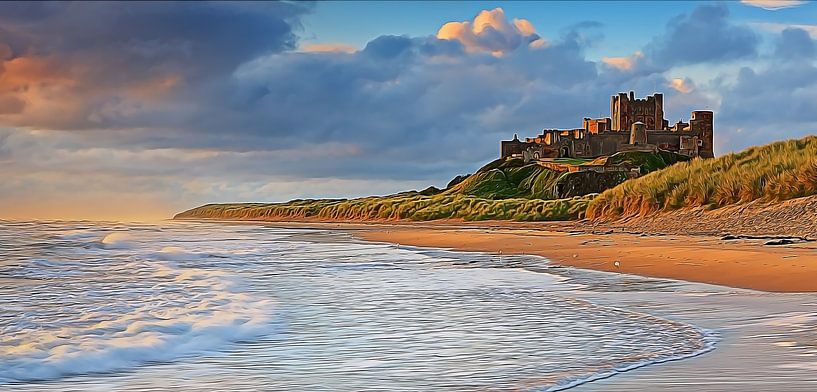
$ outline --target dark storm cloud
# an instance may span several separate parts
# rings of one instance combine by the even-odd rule
[[[10,97],[26,105],[3,113],[11,116],[1,117],[6,124],[60,129],[115,128],[135,126],[175,125],[184,121],[171,119],[163,103],[177,104],[196,97],[202,87],[228,78],[236,66],[260,55],[293,49],[298,41],[294,31],[298,24],[298,17],[309,10],[310,5],[302,3],[264,3],[136,2],[128,3],[74,2],[39,3],[31,2],[8,2],[0,4],[0,69],[4,77],[0,84],[0,102],[9,102]]]
[[[666,32],[652,40],[647,46],[644,51],[648,59],[664,69],[676,65],[694,64],[710,62],[720,62],[742,58],[751,57],[757,54],[757,48],[760,41],[756,33],[747,27],[734,24],[729,19],[729,9],[723,5],[706,5],[697,7],[690,15],[680,15],[668,22]]]
[[[292,26],[294,19],[308,10],[309,5],[301,3],[256,3],[146,2],[116,3],[80,2],[0,2],[0,24],[4,31],[0,36],[13,50],[14,55],[58,55],[81,61],[84,55],[111,61],[114,53],[133,66],[126,70],[133,71],[142,66],[183,66],[187,69],[228,69],[254,56],[268,52],[294,48],[296,41]]]

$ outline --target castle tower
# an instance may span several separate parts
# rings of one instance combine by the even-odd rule
[[[632,124],[630,135],[630,145],[647,145],[647,132],[646,125],[641,122],[636,122]]]
[[[703,158],[714,158],[714,150],[713,131],[714,127],[713,120],[714,115],[712,111],[704,110],[696,110],[691,113],[691,117],[689,123],[689,132],[692,133],[697,134],[700,142],[699,148],[699,155]]]
[[[656,93],[643,99],[636,99],[633,91],[629,91],[629,96],[623,92],[611,97],[611,106],[612,130],[617,131],[630,131],[634,122],[643,122],[648,130],[660,130],[665,128],[667,123],[664,119],[663,102],[663,94]]]

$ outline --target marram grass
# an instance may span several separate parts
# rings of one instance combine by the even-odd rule
[[[423,221],[441,219],[462,219],[467,221],[490,220],[538,221],[557,220],[573,220],[579,218],[594,195],[554,200],[514,198],[495,200],[470,196],[441,194],[433,196],[412,195],[408,196],[371,197],[339,201],[335,200],[316,200],[267,204],[213,204],[201,206],[177,215],[177,218],[257,220],[278,220],[312,218],[323,220],[405,220]]]
[[[596,194],[559,199],[554,192],[557,184],[569,181],[582,173],[562,173],[534,164],[526,164],[520,159],[497,160],[488,164],[461,182],[436,194],[425,195],[417,192],[409,192],[388,196],[350,199],[295,200],[285,203],[208,204],[179,214],[175,218],[242,220],[295,220],[308,218],[319,220],[407,220],[422,221],[442,219],[535,221],[572,220],[582,218],[588,205]],[[649,153],[629,152],[617,154],[609,158],[617,164],[626,163],[641,167],[642,173],[668,166],[683,158],[671,153]],[[626,176],[617,176],[616,182],[626,180]]]
[[[712,209],[755,201],[776,202],[817,194],[817,136],[810,136],[802,139],[778,142],[763,146],[753,147],[741,152],[707,160],[697,159],[680,163],[619,185],[602,193],[590,203],[586,214],[588,218],[609,220],[633,216],[643,216],[663,211],[700,207]]]

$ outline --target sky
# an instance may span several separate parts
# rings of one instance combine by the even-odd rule
[[[748,0],[741,2],[397,2],[129,2],[0,2],[0,219],[157,220],[200,204],[220,202],[278,202],[295,198],[354,197],[444,185],[456,175],[470,173],[499,155],[499,141],[513,135],[532,136],[543,128],[578,127],[583,117],[609,116],[609,96],[634,89],[638,97],[664,91],[667,117],[673,123],[698,108],[715,111],[715,154],[720,155],[752,146],[817,133],[817,3],[783,0]]]

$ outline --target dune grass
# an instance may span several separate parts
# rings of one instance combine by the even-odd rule
[[[210,204],[189,210],[177,215],[178,219],[268,220],[295,220],[307,218],[319,220],[407,220],[422,221],[442,219],[536,221],[561,220],[573,220],[581,218],[595,193],[560,199],[555,193],[556,185],[579,181],[589,181],[593,183],[578,193],[597,192],[594,187],[601,185],[607,188],[627,179],[622,173],[612,173],[608,181],[588,180],[600,176],[595,173],[567,173],[555,171],[533,163],[526,163],[519,159],[498,159],[487,164],[472,175],[442,191],[430,188],[421,192],[410,191],[388,196],[376,196],[346,200],[342,199],[296,200],[285,203]],[[624,163],[642,166],[642,170],[654,170],[681,158],[655,156],[651,153],[630,153],[618,153],[611,157],[617,164]],[[585,164],[587,160],[575,160]]]
[[[586,208],[593,195],[568,199],[550,200],[516,198],[493,200],[470,196],[441,194],[432,196],[417,195],[407,196],[371,197],[347,200],[318,200],[263,204],[254,203],[234,204],[211,204],[192,209],[176,216],[177,219],[225,219],[248,220],[277,220],[311,218],[322,220],[406,220],[423,221],[441,219],[462,219],[467,221],[494,220],[537,221],[578,219]]]
[[[698,159],[678,164],[619,185],[602,193],[588,205],[587,217],[593,219],[614,219],[633,216],[643,216],[660,211],[670,211],[675,209],[701,207],[712,209],[759,200],[769,202],[777,202],[817,194],[817,137],[811,136],[802,139],[778,142],[763,146],[753,147],[741,152],[707,160]]]
[[[512,159],[504,160],[498,159],[486,165],[460,183],[446,190],[443,194],[470,196],[487,199],[506,199],[511,198],[544,199],[550,200],[555,198],[553,191],[555,185],[562,173],[551,170],[535,164],[526,164],[520,159]]]
[[[411,191],[388,196],[376,196],[353,199],[294,200],[286,203],[209,204],[178,214],[176,218],[261,220],[278,220],[311,218],[321,220],[407,220],[422,221],[442,219],[539,221],[550,220],[571,220],[579,218],[594,195],[555,200],[554,186],[563,174],[534,164],[526,164],[520,159],[498,159],[486,165],[457,184],[437,194],[433,194]]]

